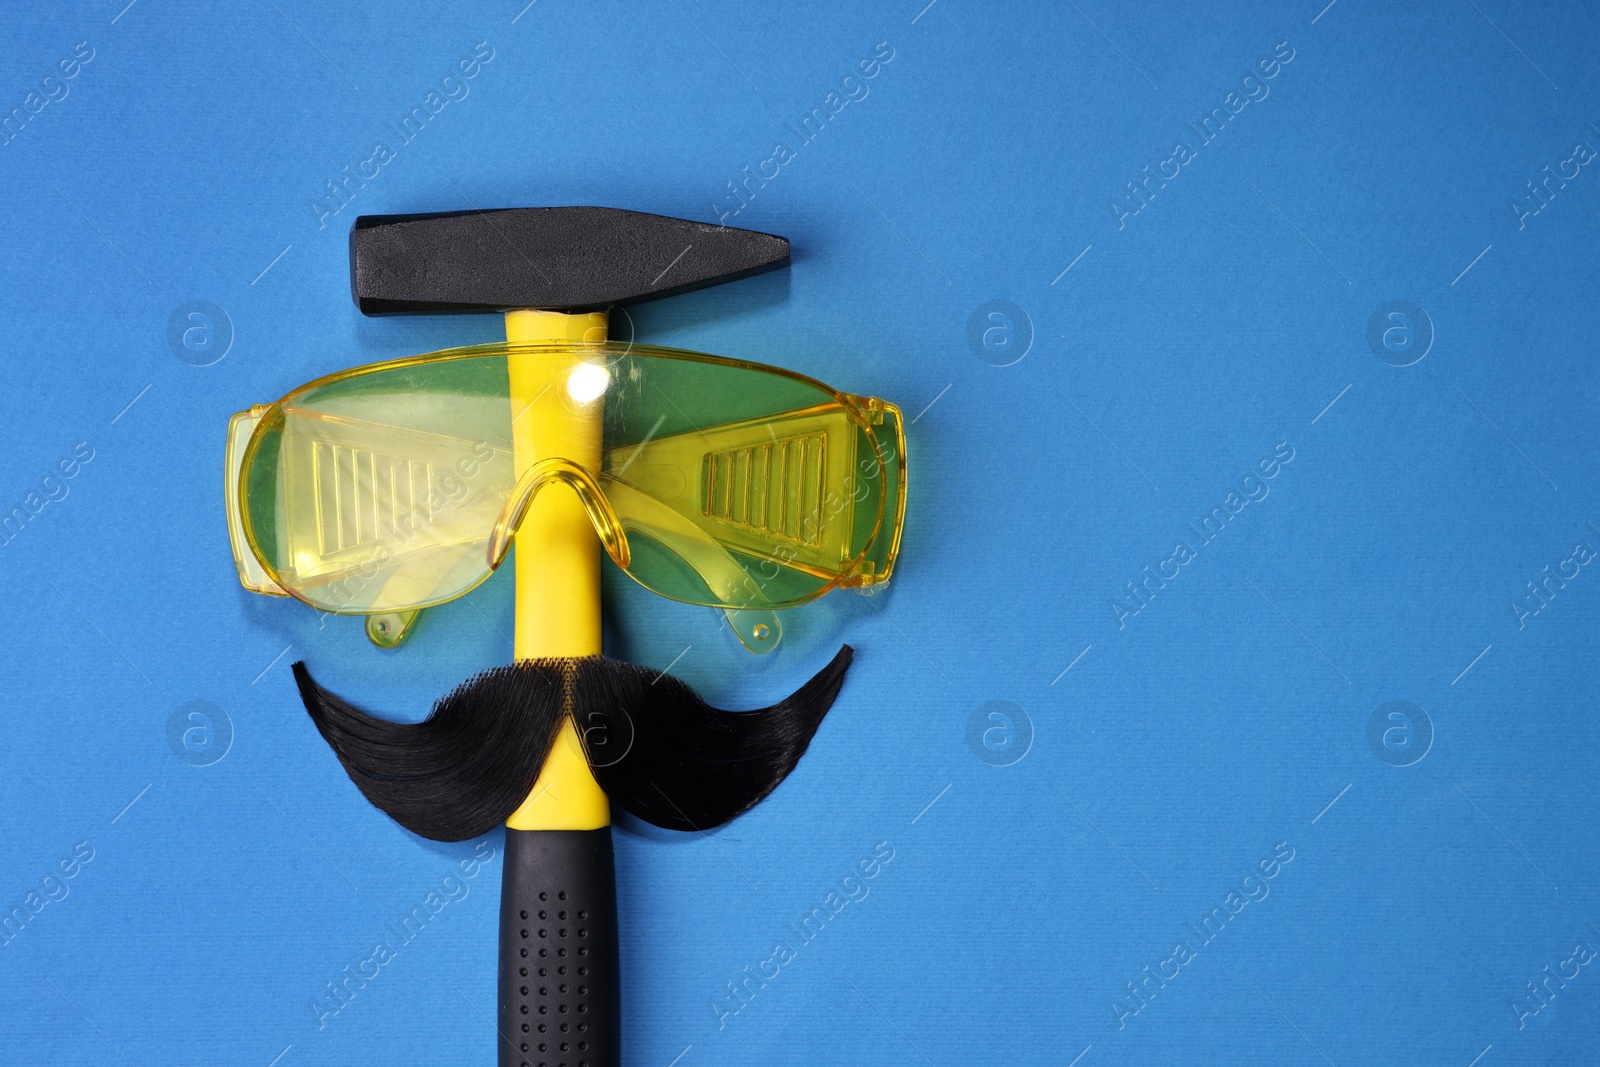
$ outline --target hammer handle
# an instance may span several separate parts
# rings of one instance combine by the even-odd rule
[[[616,901],[613,851],[609,826],[591,830],[507,830],[501,902],[499,998],[499,1067],[619,1067]]]

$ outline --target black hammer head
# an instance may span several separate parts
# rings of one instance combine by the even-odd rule
[[[788,266],[789,241],[764,233],[605,207],[555,207],[357,217],[350,235],[352,293],[359,310],[368,315],[420,312],[472,312],[526,308],[561,310],[595,309],[667,296]]]

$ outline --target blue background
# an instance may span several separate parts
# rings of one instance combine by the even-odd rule
[[[79,841],[94,855],[0,952],[0,1062],[61,1064],[491,1062],[499,854],[389,966],[321,1026],[310,1003],[473,850],[410,837],[361,800],[301,711],[287,667],[302,657],[333,690],[397,718],[418,719],[451,684],[510,655],[510,571],[429,616],[399,652],[370,648],[358,625],[238,588],[222,520],[222,435],[229,414],[341,367],[501,336],[494,316],[362,319],[349,302],[345,233],[356,214],[594,202],[715,222],[735,182],[787,143],[794,156],[727,221],[792,239],[790,271],[633,309],[640,339],[779,364],[900,403],[910,419],[911,499],[898,575],[877,599],[840,593],[790,615],[784,648],[765,660],[747,655],[709,613],[608,583],[608,652],[677,674],[726,707],[787,694],[844,640],[859,651],[845,690],[797,772],[764,806],[708,837],[617,829],[629,1064],[1562,1063],[1595,1062],[1600,976],[1585,966],[1544,1001],[1512,1002],[1600,933],[1595,769],[1600,580],[1585,568],[1518,619],[1525,584],[1600,541],[1594,426],[1598,174],[1585,165],[1538,210],[1525,185],[1599,139],[1596,12],[1585,5],[1459,0],[1397,8],[1365,0],[1184,6],[1109,2],[755,6],[692,0],[395,5],[352,14],[302,0],[193,8],[162,0],[95,0],[11,13],[0,55],[0,107],[17,108],[80,40],[94,55],[0,150],[6,217],[0,511],[23,505],[80,441],[94,456],[0,551],[6,717],[0,756],[0,912],[21,906]],[[736,1014],[726,991],[882,841],[894,860]],[[481,41],[494,56],[373,178],[324,198]],[[1210,544],[1186,532],[1282,444],[1294,455]],[[1294,55],[1208,145],[1189,130],[1280,44]],[[882,41],[894,54],[808,144],[791,129]],[[224,358],[168,343],[168,317],[194,299],[223,309]],[[1276,849],[1293,853],[1212,943],[1189,930]],[[169,740],[168,722],[191,700],[215,704],[212,760]],[[1182,139],[1196,155],[1139,210],[1112,205]],[[1112,607],[1182,540],[1195,555],[1135,613]],[[1367,341],[1369,319],[1389,300],[1422,308],[1392,340],[1404,357]],[[1142,1003],[1126,990],[1183,940],[1195,956]],[[1419,707],[1386,742],[1368,743],[1369,720],[1391,700]]]

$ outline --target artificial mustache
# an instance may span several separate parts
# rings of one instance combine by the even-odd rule
[[[414,833],[434,840],[457,841],[475,837],[504,822],[531,792],[565,717],[572,716],[587,762],[612,804],[649,823],[673,830],[705,830],[724,823],[759,803],[793,770],[838,693],[853,653],[844,645],[832,661],[790,696],[764,709],[735,713],[710,706],[683,682],[665,674],[603,657],[532,660],[496,667],[470,678],[436,703],[425,721],[411,725],[373,717],[319,686],[300,661],[292,669],[307,712],[357,787],[374,806]]]

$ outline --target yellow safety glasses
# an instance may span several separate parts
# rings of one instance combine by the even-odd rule
[[[905,504],[904,435],[900,410],[882,399],[853,396],[784,369],[644,345],[570,343],[473,346],[341,371],[232,417],[227,444],[227,508],[233,551],[242,584],[259,593],[293,596],[325,612],[402,618],[367,630],[378,644],[394,643],[417,611],[469,593],[503,561],[534,496],[555,481],[577,495],[611,559],[643,587],[674,600],[746,613],[799,605],[840,586],[866,587],[887,581],[898,549]],[[564,441],[591,441],[587,456],[548,454],[539,444],[553,427]]]

